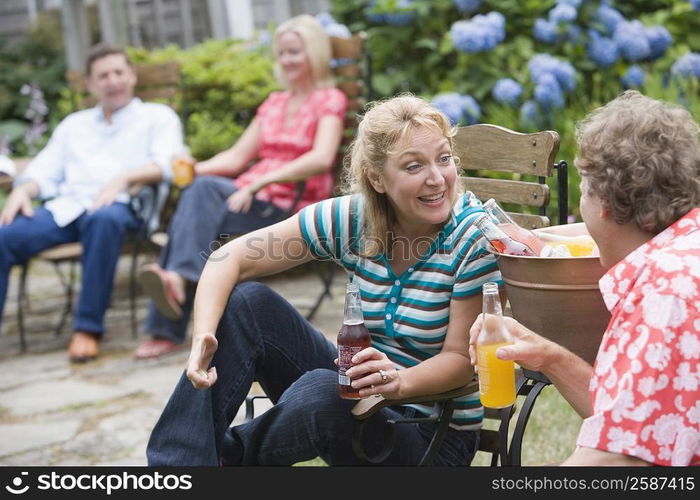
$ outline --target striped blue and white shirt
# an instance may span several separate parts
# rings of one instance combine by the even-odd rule
[[[479,294],[484,283],[494,281],[501,284],[501,276],[494,256],[486,250],[486,241],[472,222],[484,212],[479,201],[472,193],[468,192],[459,197],[452,209],[450,219],[427,251],[418,261],[399,276],[394,275],[386,255],[363,257],[359,255],[362,236],[363,219],[361,195],[349,195],[326,200],[304,208],[299,215],[301,233],[317,259],[331,259],[353,275],[360,288],[365,323],[371,334],[373,347],[385,353],[395,364],[397,369],[411,367],[439,353],[442,348],[448,328],[450,302],[452,298],[464,298]],[[451,425],[460,429],[479,429],[483,415],[478,392],[455,400],[456,408]],[[430,414],[431,407],[423,405],[411,405],[423,414]]]

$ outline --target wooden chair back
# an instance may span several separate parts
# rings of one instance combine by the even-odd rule
[[[176,61],[169,61],[162,63],[137,64],[133,66],[137,75],[137,83],[134,91],[135,95],[145,101],[151,101],[162,102],[175,108],[175,99],[181,85],[181,79],[180,63]],[[66,76],[69,86],[75,95],[75,109],[83,109],[91,107],[96,104],[95,98],[89,93],[86,84],[85,74],[79,70],[67,70]]]
[[[546,179],[557,173],[558,224],[566,223],[568,206],[566,162],[554,163],[559,149],[559,136],[556,132],[547,130],[528,134],[517,132],[500,126],[488,124],[477,124],[459,128],[454,141],[454,151],[459,160],[459,166],[466,174],[462,179],[463,185],[483,201],[493,198],[503,206],[515,222],[529,229],[550,226],[550,218],[545,214],[551,198]],[[525,207],[535,207],[540,214],[530,214]],[[497,178],[483,177],[484,172],[496,173]]]
[[[333,72],[336,82],[336,87],[345,93],[348,99],[348,108],[346,113],[345,126],[336,164],[334,170],[335,180],[334,185],[338,187],[340,173],[342,169],[343,158],[356,134],[358,123],[358,114],[364,107],[367,101],[371,96],[371,91],[369,69],[369,57],[365,50],[367,35],[363,32],[359,32],[348,39],[344,38],[331,37],[332,56],[336,63]]]
[[[348,111],[353,114],[364,108],[366,93],[366,84],[365,79],[367,72],[365,49],[366,35],[363,31],[348,39],[335,37],[330,38],[334,62],[333,74],[336,79],[336,86],[345,93],[349,101]]]

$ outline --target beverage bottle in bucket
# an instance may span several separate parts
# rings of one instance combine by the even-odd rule
[[[493,282],[483,284],[482,288],[483,298],[483,321],[476,345],[480,399],[483,406],[491,408],[504,408],[514,404],[516,398],[514,362],[501,360],[496,357],[496,350],[502,346],[512,344],[512,341],[503,321],[501,304],[497,284]]]
[[[543,242],[531,231],[517,224],[500,206],[492,197],[483,204],[484,209],[493,219],[501,230],[515,240],[522,242],[528,246],[539,256],[543,247]]]
[[[514,239],[502,230],[491,219],[486,213],[477,218],[474,223],[489,242],[496,252],[510,255],[521,256],[538,256],[537,252],[525,243]]]
[[[370,334],[364,323],[359,287],[357,283],[351,282],[346,285],[345,307],[343,325],[337,337],[338,355],[338,371],[339,393],[340,397],[346,399],[360,399],[359,390],[352,388],[350,379],[345,373],[352,365],[352,357],[362,350],[370,346]]]

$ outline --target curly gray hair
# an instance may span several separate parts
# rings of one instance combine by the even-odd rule
[[[688,111],[680,107],[644,96],[636,91],[627,91],[607,104],[593,111],[577,125],[577,138],[579,152],[575,159],[575,166],[586,179],[590,191],[599,198],[617,223],[622,224],[634,221],[640,229],[657,234],[700,204],[700,128]]]

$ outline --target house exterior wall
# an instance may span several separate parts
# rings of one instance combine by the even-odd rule
[[[86,9],[98,9],[98,1],[113,2],[110,10],[123,9],[120,13],[127,22],[121,29],[126,31],[120,39],[125,39],[131,45],[149,48],[171,44],[175,44],[185,47],[212,37],[246,36],[258,29],[266,29],[272,24],[278,23],[289,17],[303,13],[316,14],[330,9],[330,0],[82,0]],[[0,5],[0,35],[12,41],[19,41],[26,35],[37,12],[50,9],[61,10],[63,0],[1,0]],[[242,2],[250,2],[246,9],[241,9]],[[182,11],[183,7],[187,9],[188,13]]]

